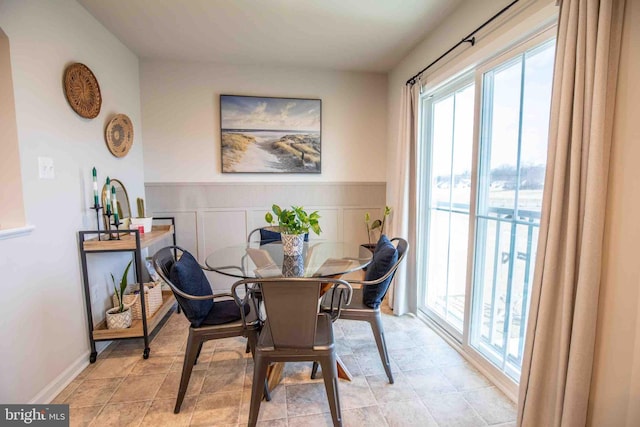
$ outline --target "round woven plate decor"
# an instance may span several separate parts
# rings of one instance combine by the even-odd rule
[[[124,157],[130,149],[133,143],[133,126],[129,117],[124,114],[118,114],[107,125],[105,132],[105,137],[108,148],[113,155],[117,157]]]
[[[97,117],[100,111],[102,102],[100,88],[97,80],[92,72],[88,67],[81,63],[74,63],[66,68],[64,75],[64,85],[65,95],[69,104],[76,113],[82,117],[91,119]]]

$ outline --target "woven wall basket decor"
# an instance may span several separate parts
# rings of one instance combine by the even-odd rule
[[[97,79],[90,69],[85,65],[81,63],[74,63],[67,67],[64,74],[64,87],[65,95],[69,104],[76,113],[82,117],[91,119],[97,117],[100,111],[102,101],[100,89]]]
[[[105,137],[108,148],[113,155],[117,157],[124,157],[129,151],[133,143],[133,138],[134,134],[132,122],[128,116],[124,114],[117,114],[108,124],[105,131]]]

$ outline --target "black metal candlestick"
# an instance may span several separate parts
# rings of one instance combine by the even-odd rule
[[[114,226],[115,226],[116,232],[117,240],[120,240],[120,236],[119,225],[124,224],[118,219],[120,218],[114,215],[114,221],[113,223],[109,223]],[[118,218],[117,221],[115,219]]]
[[[103,207],[98,204],[93,205],[95,206],[90,207],[90,209],[94,209],[96,213],[96,217],[98,234],[98,240],[101,240],[100,225],[99,216],[99,212],[102,208]]]
[[[111,231],[111,218],[112,214],[110,210],[107,209],[104,215],[106,218],[106,226],[109,228],[105,231],[108,233],[109,239],[110,240],[114,239],[113,238]]]

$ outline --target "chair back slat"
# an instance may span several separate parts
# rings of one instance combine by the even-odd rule
[[[399,238],[395,238],[391,239],[392,242],[397,241],[398,260],[396,264],[400,264],[404,256],[408,249],[408,243],[405,239]],[[397,265],[393,267],[397,267]]]
[[[267,319],[275,348],[301,348],[310,349],[314,346],[318,312],[318,303],[321,285],[319,281],[285,281],[265,282],[261,283],[262,292]]]
[[[350,284],[344,280],[332,278],[297,278],[272,278],[246,279],[236,282],[232,287],[231,293],[238,303],[243,300],[245,292],[249,292],[255,295],[259,293],[264,305],[268,328],[273,345],[275,349],[313,349],[316,342],[317,323],[319,314],[321,289],[332,283],[332,288],[344,290],[343,298],[336,300],[336,304],[346,305],[350,303],[352,294],[352,289]]]
[[[390,241],[396,241],[398,242],[397,246],[398,258],[397,262],[391,267],[390,271],[392,271],[391,276],[391,280],[393,280],[397,270],[408,250],[408,243],[405,239],[399,238],[395,238]],[[386,296],[386,291],[385,294]]]
[[[156,252],[153,258],[156,270],[161,277],[165,282],[169,281],[170,272],[172,267],[176,260],[175,261],[174,253],[171,247],[165,247]]]

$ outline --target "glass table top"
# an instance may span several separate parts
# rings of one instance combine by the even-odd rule
[[[324,241],[322,242],[305,242],[304,246],[303,255],[298,257],[284,256],[281,242],[260,245],[256,242],[217,249],[207,257],[205,263],[211,269],[221,274],[239,278],[280,277],[327,277],[346,274],[364,268],[371,262],[372,252],[357,243]]]

